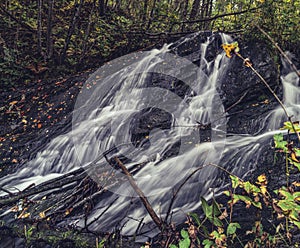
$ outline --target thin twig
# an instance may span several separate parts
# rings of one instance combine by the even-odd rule
[[[119,197],[116,197],[104,210],[101,214],[92,220],[91,222],[87,223],[86,224],[82,229],[83,231],[84,229],[88,230],[88,227],[92,224],[96,222],[98,220],[109,210]]]
[[[192,176],[200,170],[204,168],[204,166],[201,166],[199,167],[192,172],[182,183],[173,194],[173,196],[169,205],[167,213],[165,218],[165,222],[167,222],[168,219],[175,200],[178,194],[181,189]]]
[[[236,55],[243,60],[244,64],[252,70],[261,80],[271,93],[280,105],[284,112],[287,118],[291,124],[294,132],[295,132],[298,138],[298,139],[300,143],[300,136],[293,124],[292,118],[293,117],[289,115],[286,108],[283,103],[279,98],[275,92],[274,92],[270,86],[257,70],[255,69],[249,61],[249,60],[244,58],[240,53],[236,52],[235,53]]]
[[[259,25],[254,23],[254,26],[260,30],[272,43],[278,50],[281,54],[286,60],[290,65],[294,71],[295,71],[298,76],[299,78],[300,76],[300,71],[298,71],[297,67],[295,65],[284,52],[280,47],[269,34],[262,29]]]
[[[243,180],[235,175],[231,173],[231,172],[224,168],[216,164],[210,163],[209,164],[201,166],[194,170],[182,183],[175,192],[172,197],[166,216],[165,221],[166,223],[168,219],[171,212],[172,207],[177,196],[182,187],[186,184],[188,180],[190,180],[191,177],[199,171],[203,169],[204,167],[208,166],[212,166],[221,170],[232,176],[237,177],[242,183],[243,181]]]
[[[16,202],[20,199],[27,197],[56,188],[60,188],[65,185],[69,184],[75,181],[80,181],[85,175],[82,173],[78,175],[74,175],[71,177],[63,178],[62,180],[53,182],[53,184],[48,184],[43,186],[39,185],[36,186],[27,190],[28,191],[23,191],[19,193],[8,198],[5,196],[4,198],[0,198],[0,207],[7,205],[12,204]]]
[[[248,90],[237,100],[239,101],[237,101],[225,110],[225,112],[227,112],[231,109],[237,105],[244,99],[247,94],[248,94],[249,90]]]
[[[232,16],[238,15],[249,12],[254,11],[260,8],[261,7],[257,7],[253,8],[236,12],[226,13],[209,17],[204,18],[200,19],[193,20],[189,20],[177,22],[173,22],[171,25],[170,30],[171,31],[173,30],[173,26],[177,24],[184,24],[188,23],[189,24],[203,22],[205,22],[212,21],[223,17],[230,16],[234,15]]]

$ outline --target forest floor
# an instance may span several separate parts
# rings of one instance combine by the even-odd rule
[[[23,164],[31,158],[35,156],[37,151],[40,150],[45,143],[69,127],[70,115],[72,111],[78,94],[88,76],[88,72],[84,74],[66,79],[22,82],[6,88],[0,93],[0,116],[1,120],[0,127],[0,149],[1,153],[0,170],[0,177],[12,172],[14,168]],[[45,139],[39,139],[44,135]]]
[[[71,115],[75,102],[76,98],[89,74],[88,72],[80,75],[66,79],[51,80],[41,81],[42,80],[32,81],[20,82],[4,89],[0,94],[0,128],[1,132],[0,137],[0,178],[11,173],[31,159],[53,138],[61,133],[69,131],[71,127]],[[57,229],[57,227],[43,223],[16,216],[13,222],[1,220],[0,229],[0,247],[23,247],[33,245],[30,247],[95,247],[96,241],[95,236],[75,234],[71,230],[65,229]],[[39,237],[34,238],[31,234],[34,229],[43,230]],[[14,202],[8,206],[12,208],[17,206],[18,202]]]

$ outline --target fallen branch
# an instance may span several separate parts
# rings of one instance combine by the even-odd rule
[[[14,203],[21,199],[37,194],[43,192],[53,189],[62,187],[63,186],[71,183],[75,181],[79,181],[83,179],[86,175],[82,168],[77,170],[69,173],[65,175],[46,182],[18,193],[11,195],[8,197],[6,196],[2,198],[0,198],[0,207]]]
[[[158,217],[156,213],[153,209],[151,205],[148,200],[144,194],[141,190],[136,183],[134,179],[130,173],[118,157],[115,157],[115,161],[116,161],[118,165],[127,177],[129,182],[135,191],[139,196],[144,206],[154,222],[159,229],[162,230],[163,228],[163,224],[159,217]]]

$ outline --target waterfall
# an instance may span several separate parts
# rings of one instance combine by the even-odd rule
[[[128,235],[135,232],[141,221],[146,224],[141,231],[156,229],[147,212],[121,170],[116,168],[112,163],[114,157],[118,157],[133,174],[137,184],[147,197],[153,208],[160,217],[165,217],[174,191],[192,171],[200,166],[205,167],[185,184],[174,203],[172,213],[172,221],[182,221],[185,213],[196,210],[200,205],[200,195],[209,198],[224,186],[220,172],[208,163],[219,164],[239,176],[244,177],[253,170],[257,164],[263,144],[270,141],[277,129],[281,126],[284,119],[282,111],[279,107],[264,115],[261,131],[255,135],[243,134],[227,134],[226,127],[228,119],[219,95],[219,88],[231,62],[220,49],[213,57],[207,57],[209,45],[219,41],[217,35],[209,36],[205,42],[200,43],[198,51],[182,56],[177,55],[177,47],[183,46],[198,35],[194,34],[177,42],[149,52],[139,52],[130,54],[106,64],[90,76],[77,100],[74,111],[71,131],[55,138],[34,158],[13,174],[5,176],[1,181],[1,186],[13,192],[15,188],[21,190],[33,183],[38,184],[82,167],[100,186],[109,187],[109,182],[102,178],[103,173],[115,176],[120,182],[109,188],[111,194],[98,201],[88,218],[87,223],[92,222],[89,230],[111,230],[116,226],[124,226],[122,231]],[[281,77],[284,91],[284,101],[290,114],[299,117],[299,78],[290,69],[285,69]],[[78,218],[74,220],[66,219],[66,223],[80,227],[84,226],[86,220]],[[231,37],[221,34],[222,42],[232,42]]]

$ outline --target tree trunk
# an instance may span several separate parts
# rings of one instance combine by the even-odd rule
[[[156,6],[156,0],[154,0],[153,3],[153,5],[151,9],[150,16],[147,27],[147,31],[150,27],[153,19],[154,11],[154,10]]]
[[[200,0],[194,0],[193,3],[192,8],[190,14],[190,18],[191,20],[196,19],[199,12],[200,2]]]
[[[47,27],[46,45],[47,49],[47,58],[48,60],[52,58],[53,52],[52,34],[52,18],[53,12],[54,0],[48,0],[48,10]]]
[[[80,14],[81,8],[84,1],[85,0],[80,0],[80,2],[76,8],[76,9],[73,16],[71,25],[69,27],[67,35],[64,46],[62,53],[61,51],[60,60],[60,64],[64,64],[63,63],[66,57],[66,53],[68,49],[71,39],[71,38],[73,34],[75,29],[76,23]]]
[[[181,18],[184,22],[185,21],[188,19],[187,16],[188,14],[189,0],[186,0],[182,3],[183,5],[181,16]],[[185,23],[182,23],[181,32],[184,32],[185,30]]]
[[[148,0],[144,0],[143,5],[143,13],[142,20],[144,24],[145,24],[145,23],[147,19],[148,4]]]
[[[105,14],[105,0],[100,0],[98,1],[99,5],[99,14],[100,16],[104,16]]]
[[[92,20],[92,18],[94,10],[94,5],[93,5],[89,15],[87,28],[86,28],[82,51],[82,52],[78,63],[80,67],[80,65],[85,57],[88,51],[88,44],[91,28],[92,23],[93,25]]]
[[[38,11],[37,26],[37,30],[38,46],[38,54],[41,55],[42,53],[42,0],[38,0]]]

